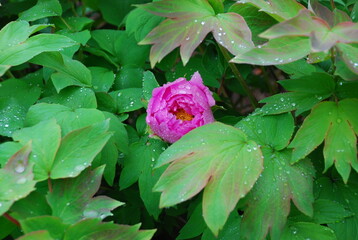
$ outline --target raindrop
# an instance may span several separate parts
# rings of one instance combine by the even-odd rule
[[[18,179],[16,183],[19,184],[23,184],[28,180],[24,177],[22,177]]]
[[[295,106],[296,106],[296,103],[293,103],[290,105]]]
[[[93,210],[86,210],[83,212],[83,216],[86,218],[93,218],[98,217],[98,212]]]
[[[75,167],[76,172],[77,171],[81,171],[85,169],[85,167],[81,165],[79,165]]]
[[[202,20],[201,25],[204,25],[206,23],[203,21]]]
[[[25,166],[21,164],[18,164],[15,168],[15,172],[20,173],[24,172],[25,170]]]
[[[337,119],[337,123],[341,123],[342,120],[339,118]]]

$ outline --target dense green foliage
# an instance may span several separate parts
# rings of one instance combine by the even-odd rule
[[[4,0],[0,6],[0,239],[61,240],[119,239],[132,240],[162,239],[335,240],[358,240],[358,166],[357,151],[358,115],[358,2],[354,0],[244,0],[238,1],[218,0]],[[213,93],[217,105],[212,108],[216,121],[193,130],[171,145],[152,136],[145,119],[146,111],[153,89],[181,77],[189,79],[196,70]]]

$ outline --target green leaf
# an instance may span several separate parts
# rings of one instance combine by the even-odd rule
[[[12,21],[5,25],[0,31],[0,51],[12,46],[19,44],[27,40],[31,33],[29,29],[30,27],[28,22],[24,21]]]
[[[81,173],[85,168],[89,166],[95,157],[103,148],[111,136],[111,133],[107,132],[109,125],[109,120],[97,123],[90,126],[75,130],[69,133],[62,139],[60,147],[57,152],[53,165],[50,176],[53,180],[54,179],[69,177],[74,177]]]
[[[264,159],[264,170],[247,199],[248,205],[245,211],[241,229],[248,239],[264,239],[269,230],[271,234],[271,239],[279,239],[280,236],[290,210],[290,201],[292,200],[300,211],[311,217],[313,213],[312,204],[314,200],[312,190],[314,172],[314,168],[308,160],[303,160],[297,164],[293,165],[290,164],[291,155],[291,151],[287,150],[276,152],[263,147]]]
[[[0,166],[3,167],[8,160],[13,155],[22,148],[23,145],[20,144],[16,142],[5,142],[0,144]]]
[[[86,27],[94,22],[94,20],[87,17],[71,16],[69,17],[63,17],[63,21],[61,18],[55,18],[54,21],[56,27],[59,27],[63,29],[69,30],[72,32],[77,32],[81,31]]]
[[[65,48],[62,50],[60,50],[60,52],[67,56],[71,57],[78,51],[81,46],[85,46],[89,39],[91,38],[90,31],[86,30],[79,32],[71,32],[68,30],[59,30],[61,31],[57,31],[56,34],[60,34],[65,36],[77,42],[79,44],[73,45],[75,46]]]
[[[9,235],[16,229],[16,225],[4,217],[0,217],[0,238],[3,239],[4,239]],[[1,206],[0,208],[0,212],[2,212],[1,210]]]
[[[319,199],[314,202],[314,213],[313,218],[315,222],[316,223],[321,224],[334,223],[340,221],[341,221],[345,218],[350,217],[355,214],[345,209],[340,203],[326,199]]]
[[[103,148],[101,152],[100,151],[100,156],[98,161],[94,160],[92,164],[93,167],[97,167],[103,165],[105,165],[104,174],[104,178],[108,184],[108,185],[113,186],[113,184],[116,172],[116,167],[118,159],[118,150],[114,142],[113,138],[111,138]]]
[[[133,184],[137,181],[139,182],[140,195],[144,203],[146,208],[150,215],[157,219],[161,211],[158,206],[159,206],[160,193],[154,193],[152,190],[155,184],[164,170],[164,168],[153,170],[153,166],[154,166],[158,158],[161,153],[165,148],[166,144],[164,142],[154,139],[149,139],[145,137],[140,140],[140,142],[136,142],[130,145],[129,148],[128,154],[124,156],[123,163],[124,167],[120,177],[119,186],[123,189],[127,188]]]
[[[358,48],[353,46],[354,45],[339,43],[337,45],[338,50],[341,52],[343,60],[345,63],[349,68],[352,71],[356,74],[358,75]]]
[[[13,139],[20,142],[21,144],[25,145],[27,142],[32,141],[32,153],[29,161],[33,163],[34,167],[33,171],[35,180],[40,181],[46,180],[49,176],[54,162],[55,156],[60,145],[61,137],[61,130],[59,126],[54,119],[46,121],[43,121],[32,127],[22,129],[18,131],[13,134]]]
[[[53,52],[51,53],[44,53],[37,56],[31,60],[31,62],[40,65],[56,70],[57,72],[51,75],[51,78],[56,89],[58,93],[64,88],[68,86],[74,85],[79,86],[91,86],[91,82],[92,78],[90,70],[84,65],[80,62],[72,59],[68,57],[57,52]]]
[[[303,59],[302,59],[289,63],[281,65],[279,65],[275,66],[286,73],[291,75],[290,78],[298,78],[303,77],[307,75],[310,75],[315,72],[320,72],[320,68],[318,68],[318,67],[308,63]]]
[[[142,88],[143,70],[142,68],[134,67],[132,65],[128,65],[123,67],[122,67],[120,71],[116,76],[116,77],[113,88],[115,90],[117,90],[129,88]]]
[[[144,99],[149,102],[149,101],[152,97],[152,92],[155,88],[159,87],[159,85],[153,73],[149,71],[145,71],[143,74],[142,85],[142,94]]]
[[[116,146],[121,152],[126,153],[128,150],[128,145],[129,143],[127,131],[124,124],[120,121],[116,115],[107,112],[103,112],[104,116],[105,114],[106,119],[110,118],[110,122],[109,131],[113,133],[113,137],[112,137]]]
[[[29,9],[23,12],[19,13],[19,19],[29,21],[33,21],[47,17],[57,16],[61,16],[62,12],[62,8],[61,5],[58,0],[38,0],[37,4]]]
[[[355,106],[358,102],[358,99],[345,99],[337,103],[333,102],[323,102],[317,105],[313,108],[311,113],[305,120],[289,147],[293,148],[292,162],[296,162],[306,156],[325,140],[324,150],[323,150],[325,161],[325,170],[326,170],[335,163],[335,167],[346,183],[350,174],[351,166],[358,172],[357,148],[356,145],[357,144],[356,135],[358,132],[358,112]]]
[[[126,18],[126,31],[127,31],[129,35],[134,35],[136,41],[138,42],[142,40],[149,32],[161,22],[164,18],[159,16],[154,15],[140,8],[137,8],[129,12],[128,16]]]
[[[142,93],[142,89],[140,88],[128,88],[126,89],[110,92],[110,94],[115,100],[117,105],[118,111],[118,113],[121,113],[133,111],[137,110],[143,107],[141,100]]]
[[[265,12],[274,18],[279,21],[283,21],[283,20],[292,18],[298,14],[300,10],[304,9],[304,6],[297,2],[293,0],[271,0],[268,2],[264,0],[240,0],[239,3],[247,3],[252,5],[260,9],[260,11],[264,11]]]
[[[108,92],[110,88],[111,88],[114,81],[114,73],[110,70],[105,68],[99,67],[89,67],[90,72],[91,70],[93,88],[95,91],[96,92]]]
[[[286,227],[282,235],[281,240],[286,240],[299,239],[301,240],[312,239],[337,240],[336,236],[333,230],[327,227],[318,224],[306,222],[294,222],[296,223],[292,223],[287,227]]]
[[[287,113],[288,114],[284,114],[272,116],[250,116],[239,122],[234,126],[241,130],[250,137],[254,141],[261,145],[266,145],[278,151],[284,149],[288,144],[292,136],[294,128],[294,122],[293,118],[291,114]]]
[[[11,65],[0,65],[0,78],[2,76],[10,69]]]
[[[62,239],[65,231],[68,226],[68,225],[63,224],[61,219],[57,217],[51,216],[39,216],[37,217],[27,218],[27,219],[20,221],[21,225],[22,228],[25,234],[30,233],[36,231],[44,230],[48,231],[52,238],[57,239]]]
[[[92,171],[88,169],[82,172],[78,177],[58,180],[53,182],[53,191],[47,194],[47,200],[51,207],[53,216],[61,218],[64,224],[73,224],[83,219],[94,218],[102,219],[108,216],[112,215],[110,211],[124,203],[119,202],[106,196],[97,196],[93,198],[94,194],[97,192],[100,185],[104,167],[100,167]]]
[[[218,240],[216,239],[225,240],[238,239],[242,236],[240,228],[241,222],[241,218],[237,212],[233,211],[230,215],[225,225],[219,235],[216,237],[208,230],[210,229],[206,229],[203,234],[201,240]]]
[[[33,165],[28,162],[29,155],[31,151],[31,141],[13,155],[8,161],[4,167],[0,169],[0,186],[1,190],[0,195],[0,202],[2,203],[0,206],[0,215],[1,215],[8,210],[14,201],[25,197],[31,192],[35,189],[34,187],[36,183],[33,179],[32,167]]]
[[[251,33],[244,19],[239,15],[235,13],[222,13],[215,15],[215,11],[207,1],[201,0],[193,1],[187,0],[179,1],[170,0],[168,1],[160,1],[138,6],[138,7],[157,15],[169,18],[162,22],[153,30],[138,44],[153,44],[151,49],[150,60],[152,67],[163,59],[168,54],[176,48],[180,46],[180,52],[183,64],[184,66],[188,62],[193,52],[205,38],[208,33],[212,32],[214,37],[217,42],[229,50],[233,54],[237,54],[245,52],[252,48],[253,44],[251,40]]]
[[[314,72],[309,75],[295,79],[285,80],[279,82],[285,89],[291,92],[277,94],[270,97],[264,99],[259,102],[267,104],[261,109],[264,114],[277,114],[290,111],[297,110],[295,115],[298,115],[305,111],[309,110],[315,105],[321,101],[329,97],[334,93],[336,85],[332,75],[324,73],[320,73]]]
[[[25,124],[27,126],[32,126],[40,122],[45,120],[49,120],[55,118],[57,122],[61,127],[63,136],[76,129],[82,128],[105,120],[104,114],[100,111],[96,109],[82,109],[82,108],[74,110],[68,107],[57,104],[53,104],[41,103],[32,106],[29,110],[26,117]]]
[[[26,62],[35,56],[43,52],[58,51],[63,48],[72,46],[76,43],[71,39],[62,35],[52,34],[38,34],[19,44],[8,47],[6,49],[0,50],[0,65],[11,65],[15,66]]]
[[[181,228],[179,236],[175,239],[181,240],[179,239],[191,239],[200,235],[207,229],[206,225],[203,218],[202,211],[202,205],[200,202],[195,208],[191,214],[190,217],[184,226]]]
[[[270,40],[266,44],[257,46],[257,48],[254,48],[242,54],[237,55],[236,57],[231,60],[231,62],[240,63],[252,64],[257,65],[278,65],[288,63],[300,59],[304,57],[310,53],[310,40],[306,37],[283,37]]]
[[[86,240],[94,239],[98,240],[117,239],[119,235],[121,240],[150,240],[153,236],[156,230],[139,230],[140,225],[138,224],[133,226],[121,225],[116,224],[107,222],[108,223],[102,223],[97,219],[86,219],[75,224],[70,227],[66,232],[64,239],[65,240],[81,239]]]
[[[80,108],[95,108],[97,107],[97,103],[95,94],[92,89],[88,88],[78,87],[66,87],[68,88],[62,90],[61,92],[51,96],[44,98],[37,102],[42,103],[40,102],[50,103],[61,104],[68,107],[73,109]]]
[[[32,217],[47,215],[51,215],[51,210],[49,205],[48,204],[44,194],[39,191],[33,191],[26,197],[15,202],[11,207],[11,211],[14,217],[19,220],[26,219]]]
[[[160,203],[160,207],[166,207],[175,205],[192,197],[198,193],[205,187],[203,198],[203,216],[208,226],[216,236],[219,230],[223,227],[230,213],[234,208],[240,198],[244,197],[253,186],[263,169],[262,163],[261,152],[256,143],[247,139],[246,135],[241,131],[230,126],[219,123],[211,123],[195,129],[185,135],[178,141],[171,146],[162,154],[158,160],[157,167],[172,162],[161,177],[153,190],[162,192]]]
[[[54,240],[51,236],[48,231],[42,230],[40,231],[38,231],[32,232],[22,236],[22,237],[15,239],[18,240]]]
[[[23,81],[16,79],[10,79],[0,83],[0,135],[8,136],[10,137],[14,131],[22,127],[26,113],[29,107],[34,103],[35,103],[40,96],[41,92],[40,88],[36,86],[31,86],[27,84]]]

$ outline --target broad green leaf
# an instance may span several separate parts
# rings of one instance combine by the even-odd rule
[[[314,199],[312,193],[312,189],[314,172],[314,168],[308,160],[304,160],[294,165],[290,164],[291,155],[291,150],[285,150],[278,152],[273,151],[267,148],[263,148],[264,158],[264,170],[251,192],[249,193],[247,201],[248,205],[245,211],[241,229],[246,237],[253,240],[259,239],[263,239],[270,230],[271,239],[279,239],[288,216],[290,209],[291,199],[299,210],[309,216],[312,216],[313,212],[312,204]]]
[[[100,240],[116,239],[127,240],[150,240],[153,236],[156,230],[139,230],[140,224],[132,226],[122,225],[106,222],[107,223],[102,223],[97,219],[86,219],[75,224],[68,228],[65,235],[64,240],[75,240],[73,239],[89,240],[93,239]]]
[[[59,126],[54,119],[46,121],[43,121],[34,126],[28,128],[24,128],[14,133],[12,137],[15,141],[19,141],[21,144],[25,145],[27,142],[32,141],[32,153],[29,161],[33,163],[34,165],[33,171],[35,180],[40,181],[46,180],[49,176],[54,162],[55,156],[60,145],[61,137],[61,130]]]
[[[142,86],[143,72],[144,72],[142,68],[136,67],[132,65],[128,65],[123,67],[122,67],[119,72],[116,76],[113,87],[114,90],[117,90],[129,88],[141,88]]]
[[[47,17],[57,16],[61,16],[62,12],[62,8],[61,5],[58,0],[38,0],[37,4],[31,8],[23,12],[19,13],[19,19],[29,21],[33,21]]]
[[[237,123],[235,126],[241,130],[253,140],[257,143],[261,145],[266,145],[278,151],[282,150],[287,146],[292,136],[294,128],[294,121],[292,116],[289,112],[285,114],[278,115],[272,116],[258,116],[252,115]]]
[[[209,229],[206,229],[203,234],[201,240],[218,240],[216,239],[225,240],[240,239],[242,235],[240,230],[241,220],[242,219],[236,211],[233,211],[230,215],[225,225],[222,230],[218,236],[219,237],[215,237]]]
[[[40,88],[36,86],[31,86],[27,84],[23,81],[16,79],[9,79],[5,81],[0,83],[0,135],[2,135],[10,137],[14,131],[22,127],[26,113],[29,107],[34,103],[35,103],[40,96],[41,92]]]
[[[328,199],[332,201],[337,202],[344,206],[345,208],[353,213],[357,213],[358,209],[357,200],[358,191],[358,187],[357,174],[353,174],[349,180],[348,185],[339,180],[333,182],[331,178],[323,177],[317,180],[317,184],[320,186],[319,193],[319,198]],[[334,230],[336,234],[338,240],[344,240],[348,239],[357,240],[357,234],[358,218],[356,214],[350,217],[349,217],[337,222],[328,224],[328,226]]]
[[[110,92],[110,95],[115,99],[118,110],[118,113],[121,113],[133,111],[137,110],[143,107],[141,100],[142,93],[142,89],[140,88],[128,88],[126,89]]]
[[[349,98],[353,98],[358,97],[358,81],[340,81],[337,83],[336,94],[339,99]]]
[[[152,190],[155,184],[164,170],[164,168],[153,170],[153,166],[154,166],[159,156],[164,150],[166,145],[164,142],[154,139],[149,139],[145,137],[138,142],[136,142],[130,145],[129,148],[128,154],[124,156],[123,163],[124,167],[120,177],[119,185],[122,190],[129,187],[137,181],[139,182],[139,188],[141,197],[144,203],[146,208],[150,215],[157,219],[161,211],[158,206],[159,206],[159,202],[160,194],[152,192]]]
[[[15,66],[26,62],[35,56],[43,52],[58,51],[63,48],[72,46],[76,43],[71,39],[62,35],[52,34],[39,34],[34,36],[23,42],[21,44],[13,45],[5,49],[0,50],[0,65],[11,65]]]
[[[49,204],[48,204],[44,194],[39,191],[33,191],[26,197],[15,202],[11,207],[11,211],[14,217],[18,220],[26,219],[32,217],[42,216],[47,215],[51,215],[51,210]]]
[[[33,165],[28,162],[29,155],[31,151],[31,141],[13,155],[8,161],[4,167],[0,169],[0,186],[1,190],[0,195],[0,216],[4,213],[9,209],[13,202],[17,200],[25,197],[33,191],[36,183],[33,179],[32,167]]]
[[[99,196],[93,197],[96,192],[97,192],[100,185],[104,167],[100,167],[92,171],[88,169],[84,171],[76,178],[61,179],[53,181],[53,191],[47,194],[47,199],[52,211],[52,215],[61,218],[64,224],[73,224],[81,220],[81,219],[94,218],[102,219],[108,216],[112,215],[110,211],[124,203],[119,202],[106,196]]]
[[[82,128],[105,120],[104,114],[100,111],[96,109],[84,109],[82,108],[74,110],[68,107],[57,104],[53,104],[41,103],[32,106],[29,110],[26,116],[25,125],[28,126],[32,126],[40,122],[45,120],[49,120],[55,118],[57,122],[61,127],[62,132],[62,136],[63,136],[76,129]]]
[[[175,205],[188,199],[194,196],[205,188],[203,196],[203,216],[208,226],[216,236],[219,231],[224,225],[230,213],[234,208],[240,198],[244,197],[253,186],[263,169],[261,152],[256,143],[247,139],[247,136],[241,131],[230,126],[219,123],[211,123],[195,129],[188,133],[162,153],[157,162],[157,167],[171,162],[171,164],[165,171],[154,188],[154,190],[162,192],[160,203],[160,207],[166,207]]]
[[[304,6],[294,0],[272,0],[268,1],[262,0],[241,0],[237,2],[240,3],[247,3],[255,6],[256,7],[265,12],[274,18],[279,21],[283,21],[283,20],[292,18],[298,14],[300,10],[304,9]]]
[[[306,37],[283,37],[279,38],[273,39],[264,44],[265,45],[260,45],[242,54],[239,54],[235,57],[230,62],[251,64],[260,65],[278,65],[288,63],[300,59],[304,57],[310,53],[310,40]]]
[[[289,147],[293,148],[292,162],[296,162],[306,156],[325,140],[324,149],[323,151],[325,160],[325,170],[326,170],[335,163],[335,167],[346,183],[350,174],[351,166],[358,172],[357,148],[356,145],[357,143],[356,134],[358,134],[358,112],[356,106],[358,103],[358,99],[345,99],[337,103],[333,102],[323,102],[317,105],[313,108],[311,113],[305,120]]]
[[[202,215],[202,203],[198,204],[197,205],[191,214],[190,217],[184,226],[181,228],[179,236],[175,239],[181,240],[179,239],[191,239],[200,235],[204,232],[207,228]]]
[[[266,103],[261,110],[265,114],[277,114],[290,111],[297,110],[295,115],[298,115],[305,111],[309,110],[315,105],[321,101],[329,97],[334,93],[336,85],[332,76],[325,73],[320,73],[314,72],[310,74],[296,79],[284,80],[279,82],[284,88],[291,92],[284,93],[280,93],[264,99],[259,102]]]
[[[350,217],[355,214],[345,209],[340,203],[326,199],[319,199],[315,201],[314,206],[314,213],[313,218],[315,223],[321,224],[334,223],[342,220],[348,217]]]
[[[65,89],[61,90],[61,92],[51,96],[43,98],[39,101],[37,102],[41,103],[42,102],[54,104],[61,104],[68,107],[72,109],[83,108],[95,108],[97,107],[97,103],[94,91],[90,88],[76,87],[72,86],[74,87],[68,87]]]
[[[113,97],[107,93],[103,92],[96,92],[95,95],[96,95],[96,99],[98,106],[98,108],[99,110],[108,112],[115,113],[117,112],[117,105]]]
[[[248,25],[252,33],[252,39],[255,44],[262,44],[267,40],[265,40],[258,36],[259,34],[263,32],[276,23],[278,22],[266,13],[261,11],[257,8],[256,7],[249,4],[242,4],[236,3],[231,6],[228,11],[230,12],[234,12],[240,15],[244,18]]]
[[[318,224],[306,222],[294,222],[296,223],[292,223],[287,227],[286,227],[282,235],[281,240],[289,240],[296,239],[303,240],[312,239],[337,240],[336,236],[333,230],[327,227]]]
[[[8,48],[12,46],[17,45],[27,40],[31,33],[29,29],[30,27],[28,22],[24,21],[14,21],[10,22],[6,25],[0,30],[0,51]]]
[[[81,31],[85,28],[87,27],[94,22],[94,20],[90,18],[86,17],[72,16],[68,16],[70,17],[63,17],[63,21],[61,18],[54,18],[53,20],[56,26],[62,29],[69,30],[72,32],[77,32]]]
[[[92,78],[90,70],[84,65],[80,62],[72,59],[58,52],[52,52],[50,53],[44,53],[37,56],[31,60],[31,62],[40,65],[56,70],[57,72],[51,75],[51,78],[56,89],[58,93],[64,88],[68,86],[74,85],[79,86],[91,86],[91,82]]]
[[[0,77],[3,76],[6,72],[7,71],[10,69],[11,65],[0,65]]]
[[[159,85],[153,73],[149,71],[145,71],[143,74],[142,85],[142,94],[144,99],[149,102],[149,101],[152,97],[152,92],[155,88],[159,87]]]
[[[338,43],[337,46],[338,50],[341,52],[343,60],[345,63],[349,68],[352,71],[356,74],[358,75],[358,48],[348,44]]]
[[[124,124],[120,121],[118,117],[113,114],[107,112],[103,112],[104,115],[106,119],[110,119],[109,131],[113,133],[113,137],[112,137],[116,146],[121,152],[126,153],[128,150],[128,134]]]
[[[247,51],[253,47],[251,39],[251,32],[243,18],[239,15],[235,13],[222,13],[215,15],[215,11],[207,1],[201,0],[192,1],[188,0],[178,1],[171,0],[167,1],[160,1],[138,6],[139,7],[156,15],[167,17],[169,18],[162,22],[153,30],[138,44],[153,44],[151,49],[150,60],[152,67],[163,59],[168,54],[176,48],[180,46],[180,52],[183,64],[186,65],[193,52],[205,38],[207,34],[211,32],[217,42],[229,50],[231,53],[236,55]]]
[[[97,156],[92,163],[92,167],[98,167],[102,165],[105,165],[104,174],[104,178],[108,184],[108,185],[113,186],[113,184],[116,172],[116,167],[118,159],[118,154],[119,156],[118,150],[114,142],[113,138],[111,138],[106,144],[103,148],[99,155],[97,155]]]
[[[9,235],[16,229],[16,225],[4,217],[0,217],[0,239],[4,239]],[[2,212],[1,210],[1,206],[0,208],[0,212]]]
[[[19,144],[21,143],[13,142],[5,142],[0,144],[0,167],[3,167],[5,164],[11,157],[13,155],[22,148],[23,145]]]
[[[357,80],[358,80],[358,75],[349,68],[346,63],[345,63],[341,57],[337,57],[335,62],[335,66],[336,68],[334,74],[341,77],[343,79],[348,81]]]
[[[89,166],[95,157],[103,148],[111,136],[111,133],[107,132],[109,125],[109,120],[97,123],[90,126],[75,130],[69,133],[62,139],[61,144],[57,152],[50,175],[51,179],[55,179],[69,177],[74,177],[81,173],[83,170]]]
[[[159,16],[154,15],[140,8],[139,8],[132,10],[128,15],[126,19],[126,31],[127,31],[129,35],[134,35],[136,41],[138,42],[142,40],[149,32],[161,22],[164,18]]]
[[[85,46],[88,41],[91,37],[90,31],[86,30],[79,32],[72,32],[68,30],[59,30],[61,31],[57,31],[56,34],[60,34],[65,36],[77,42],[78,44],[75,45],[70,47],[65,48],[62,50],[60,50],[60,52],[67,56],[71,57],[80,49],[81,45],[84,46]]]
[[[114,81],[114,77],[115,77],[114,73],[110,70],[105,68],[99,67],[89,67],[89,69],[91,72],[92,78],[92,82],[93,88],[95,92],[108,92],[110,88],[111,88]]]
[[[18,238],[15,240],[54,240],[56,239],[52,238],[48,231],[42,230],[41,231],[37,231],[29,233]]]
[[[44,230],[48,231],[52,238],[57,239],[62,239],[65,232],[66,228],[68,228],[68,225],[63,224],[61,219],[57,217],[51,216],[38,216],[36,217],[28,218],[21,221],[20,220],[21,226],[25,234],[30,233],[36,231]]]
[[[315,72],[320,72],[320,69],[317,67],[313,65],[308,63],[303,59],[299,59],[299,60],[289,63],[281,65],[279,65],[275,66],[286,73],[291,75],[290,78],[296,78],[303,77],[307,75],[310,75]]]

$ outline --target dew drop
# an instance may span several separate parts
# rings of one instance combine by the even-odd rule
[[[25,166],[21,164],[18,164],[15,168],[15,172],[20,173],[24,172],[25,170]]]
[[[23,184],[28,180],[24,177],[19,178],[16,182],[18,184]]]

